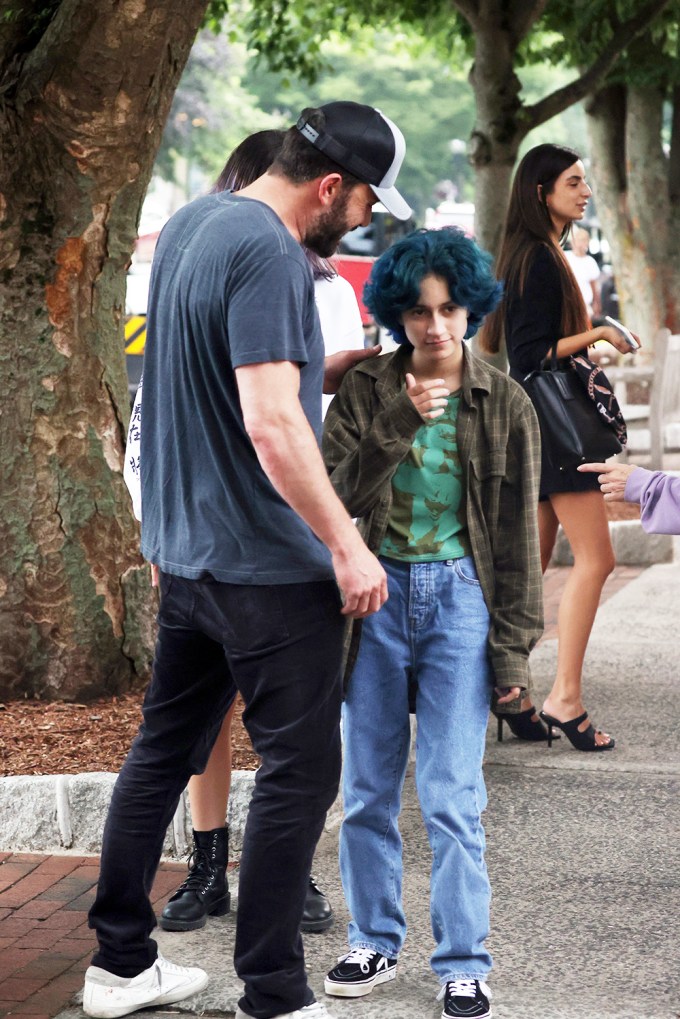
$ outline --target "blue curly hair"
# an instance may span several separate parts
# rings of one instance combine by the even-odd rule
[[[465,337],[470,338],[476,333],[485,316],[498,305],[502,292],[502,284],[496,280],[491,268],[492,258],[461,230],[453,226],[437,230],[419,229],[409,234],[394,244],[376,261],[364,289],[364,303],[378,323],[389,330],[396,342],[413,349],[404,332],[402,314],[418,304],[422,279],[429,275],[437,276],[447,283],[452,302],[468,310],[468,324]]]

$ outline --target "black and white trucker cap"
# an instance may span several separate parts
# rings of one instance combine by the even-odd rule
[[[405,141],[402,133],[396,125],[377,109],[359,103],[339,101],[327,104],[319,108],[326,118],[322,129],[318,129],[309,124],[308,117],[317,110],[304,109],[295,126],[308,141],[340,166],[368,185],[390,213],[400,220],[407,220],[413,212],[394,185],[405,155]]]

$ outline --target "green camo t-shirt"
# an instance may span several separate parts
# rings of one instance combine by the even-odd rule
[[[431,422],[422,425],[416,433],[410,452],[398,467],[392,479],[393,505],[387,529],[380,551],[385,557],[412,562],[424,562],[460,558],[469,554],[465,507],[465,492],[458,452],[456,427],[460,395],[459,391],[449,396],[444,414]]]

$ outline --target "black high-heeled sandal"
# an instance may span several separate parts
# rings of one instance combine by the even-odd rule
[[[597,752],[606,751],[614,748],[615,744],[614,738],[610,736],[608,744],[597,744],[595,739],[596,733],[602,731],[595,729],[591,723],[586,730],[581,732],[578,728],[588,716],[587,712],[572,720],[562,722],[541,710],[538,714],[548,727],[548,747],[550,748],[553,738],[553,727],[560,729],[577,750],[588,752]]]
[[[558,734],[550,734],[544,725],[538,718],[534,720],[532,716],[538,713],[533,706],[521,712],[512,714],[497,714],[497,721],[498,725],[497,732],[497,742],[503,742],[503,722],[506,722],[511,731],[518,739],[526,741],[543,741],[560,738]]]

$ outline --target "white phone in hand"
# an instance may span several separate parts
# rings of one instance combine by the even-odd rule
[[[616,329],[624,338],[631,348],[636,351],[639,349],[639,345],[635,338],[625,325],[610,316],[605,316],[604,321],[609,325]]]

